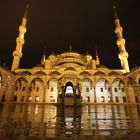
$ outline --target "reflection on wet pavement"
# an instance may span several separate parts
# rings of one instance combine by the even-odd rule
[[[115,105],[88,105],[81,107],[67,107],[61,108],[56,106],[50,105],[27,104],[23,105],[19,104],[4,104],[0,106],[0,140],[59,140],[101,140],[110,139],[117,140],[121,139],[126,140],[140,140],[140,106]]]

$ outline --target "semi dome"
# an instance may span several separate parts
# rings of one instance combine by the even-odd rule
[[[44,69],[44,64],[36,64],[38,65],[34,65],[36,66],[31,69]]]

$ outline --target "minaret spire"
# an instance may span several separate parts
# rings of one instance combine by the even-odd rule
[[[100,61],[98,53],[97,46],[95,46],[96,52],[96,65],[100,65]]]
[[[70,51],[71,53],[72,48],[71,44],[69,49]]]
[[[23,18],[26,18],[27,20],[28,12],[29,5],[27,1],[26,7]]]
[[[28,10],[28,2],[26,6],[26,7],[22,20],[21,25],[19,27],[19,35],[16,39],[16,48],[14,52],[13,53],[13,61],[11,71],[14,71],[19,68],[20,60],[23,54],[22,53],[22,48],[25,42],[24,37],[25,34],[27,30],[26,27],[27,20]]]
[[[46,47],[44,47],[43,55],[41,61],[42,64],[45,64],[46,56]]]
[[[116,6],[114,4],[114,17],[115,19],[119,19],[118,16],[116,9]]]
[[[121,66],[124,71],[125,69],[125,72],[129,72],[130,70],[129,71],[128,56],[128,52],[126,51],[125,44],[125,39],[123,37],[123,33],[122,35],[123,29],[121,25],[120,26],[120,21],[117,14],[116,8],[114,5],[115,19],[115,23],[116,29],[115,27],[115,32],[117,35],[117,42],[116,42],[119,48],[119,52],[118,57],[119,58],[121,62]]]

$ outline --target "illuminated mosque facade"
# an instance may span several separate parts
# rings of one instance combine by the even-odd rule
[[[28,11],[28,7],[27,5],[22,21],[21,25],[19,27],[19,35],[16,40],[16,47],[13,53],[13,61],[11,71],[10,71],[0,66],[0,102],[27,103],[39,103],[58,104],[62,105],[91,104],[105,104],[109,103],[120,104],[136,104],[140,103],[140,67],[135,68],[130,71],[129,68],[128,57],[128,53],[125,47],[125,40],[123,37],[123,29],[121,25],[114,6],[115,16],[115,32],[117,36],[117,45],[119,49],[118,57],[120,61],[122,69],[110,69],[100,64],[100,60],[96,49],[96,56],[95,60],[90,54],[83,55],[79,53],[71,51],[58,54],[51,54],[47,57],[45,54],[42,56],[41,63],[30,69],[25,69],[19,68],[20,62],[21,57],[22,59],[22,48],[25,42],[24,37],[27,27],[26,28]]]

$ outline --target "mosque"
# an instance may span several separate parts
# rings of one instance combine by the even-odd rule
[[[30,69],[25,69],[19,68],[20,62],[21,57],[22,59],[22,48],[25,42],[24,37],[27,28],[26,23],[27,25],[28,6],[27,6],[20,26],[19,27],[19,35],[16,40],[16,47],[13,53],[13,60],[12,67],[10,71],[3,67],[0,67],[0,103],[39,103],[54,104],[65,105],[72,106],[70,105],[91,104],[105,104],[109,103],[114,104],[136,104],[140,103],[140,67],[134,68],[130,71],[129,67],[128,58],[128,53],[125,47],[125,40],[123,37],[123,29],[120,23],[115,7],[114,6],[115,18],[115,32],[117,36],[117,44],[119,51],[118,57],[120,61],[122,69],[110,69],[100,64],[100,60],[96,49],[96,60],[89,54],[83,55],[77,52],[70,51],[59,54],[50,54],[48,57],[44,54],[41,59],[41,63]]]

